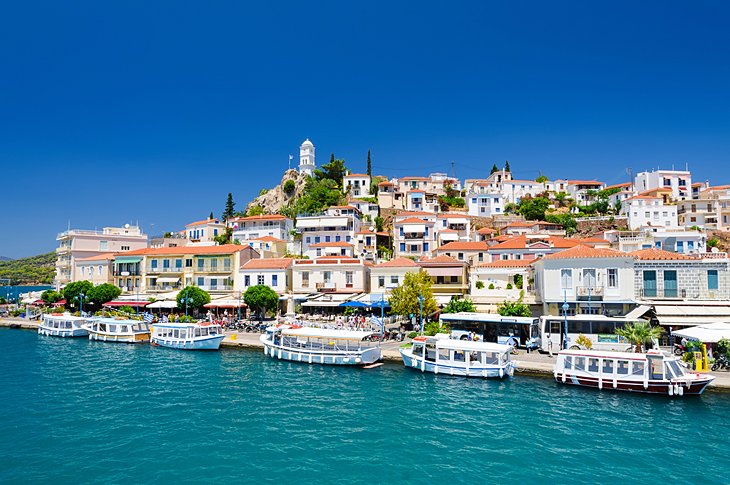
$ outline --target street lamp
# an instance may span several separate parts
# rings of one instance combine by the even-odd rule
[[[425,331],[423,323],[423,304],[424,298],[422,294],[419,294],[418,298],[419,302],[419,324],[421,332],[421,333],[425,335]]]
[[[569,306],[567,302],[567,289],[564,292],[564,302],[562,308],[564,315],[564,327],[563,340],[563,344],[562,348],[567,350],[568,344],[568,328],[567,313],[569,309]]]
[[[187,286],[184,300],[185,302],[185,314],[187,320],[188,312],[188,307],[189,299],[188,294],[189,290]]]
[[[77,299],[78,297],[80,304],[80,316],[83,316],[83,301],[85,297],[84,293],[82,292],[78,295]]]

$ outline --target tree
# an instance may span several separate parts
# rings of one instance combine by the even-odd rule
[[[252,216],[261,215],[265,212],[264,211],[263,207],[259,205],[253,205],[247,209],[246,214],[248,216]]]
[[[330,160],[328,164],[323,165],[321,169],[315,170],[314,175],[317,180],[331,180],[335,182],[340,189],[342,186],[343,178],[347,172],[347,169],[345,165],[345,161],[341,159]]]
[[[511,172],[511,171],[508,159],[507,161],[506,159],[505,166],[504,170],[507,172]]]
[[[438,307],[431,288],[431,277],[423,269],[418,272],[410,272],[406,273],[403,283],[399,286],[392,290],[389,302],[393,313],[405,316],[419,315],[421,306],[419,300],[419,295],[423,297],[423,315],[425,316],[436,312]]]
[[[95,287],[90,281],[84,280],[82,281],[73,282],[65,286],[62,291],[64,298],[66,301],[66,306],[72,308],[79,309],[81,301],[80,294],[84,293],[83,303],[85,303],[89,300],[88,293]]]
[[[371,156],[371,152],[372,151],[368,150],[367,159],[367,170],[366,172],[368,176],[372,176],[372,171]]]
[[[214,218],[212,210],[209,215],[209,219],[208,217],[209,220],[213,220]]]
[[[259,315],[262,319],[266,312],[276,310],[279,303],[279,297],[277,293],[268,286],[264,285],[254,285],[256,286],[251,286],[244,292],[244,301],[251,309],[255,309]]]
[[[519,299],[515,301],[504,301],[498,305],[497,310],[498,314],[505,316],[510,316],[531,317],[531,311],[529,305],[523,303],[524,291],[521,291]]]
[[[443,309],[443,313],[473,312],[477,311],[473,303],[469,298],[463,299],[452,298],[449,302],[445,308]]]
[[[52,304],[63,299],[63,295],[61,293],[54,290],[45,290],[41,295],[41,299],[47,304]]]
[[[548,181],[549,180],[547,176],[541,174],[534,180],[539,183],[544,183]]]
[[[545,221],[556,224],[561,224],[567,235],[570,235],[576,232],[577,228],[577,222],[571,214],[565,213],[563,214],[554,214],[546,215]]]
[[[294,192],[296,188],[296,183],[292,180],[288,180],[284,183],[283,187],[283,191],[288,195],[291,196]]]
[[[652,327],[649,322],[636,322],[627,324],[620,328],[616,328],[615,334],[625,338],[628,341],[635,347],[635,352],[640,353],[643,351],[643,347],[647,346],[654,339],[659,338],[664,331],[663,327]]]
[[[178,292],[176,299],[178,308],[183,309],[187,308],[189,310],[200,309],[206,304],[210,303],[211,299],[209,293],[196,286],[187,286]]]
[[[233,229],[229,227],[226,227],[223,232],[219,234],[213,238],[217,245],[221,245],[228,244],[231,242],[233,231]]]
[[[384,230],[384,219],[380,216],[376,216],[374,220],[377,232],[383,232]]]
[[[121,289],[114,285],[108,283],[104,283],[90,289],[87,294],[88,301],[92,304],[94,308],[100,308],[103,304],[113,300],[121,294]]]
[[[222,220],[225,221],[234,216],[234,208],[236,204],[233,200],[232,193],[228,193],[227,200],[226,199],[225,209],[222,215]]]
[[[500,171],[499,170],[496,164],[497,163],[494,163],[490,173],[490,175],[495,173],[496,172]]]
[[[335,157],[334,153],[331,153],[330,159],[329,163],[333,163],[335,161]]]
[[[541,221],[545,219],[545,213],[550,204],[549,199],[542,197],[528,198],[526,197],[521,199],[519,207],[519,213],[528,220],[539,220]]]

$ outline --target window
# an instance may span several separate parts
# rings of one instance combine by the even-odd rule
[[[323,278],[325,283],[330,283],[331,281],[331,272],[329,271],[325,271],[323,274]]]
[[[309,279],[310,275],[308,271],[303,271],[302,274],[302,286],[304,287],[308,287],[309,285]]]
[[[352,285],[353,283],[353,278],[354,272],[352,271],[346,271],[345,273],[346,285]]]
[[[175,268],[179,268],[178,269],[182,268],[182,259],[176,259],[175,262]]]
[[[585,370],[585,357],[575,357],[575,367],[574,365],[575,370],[581,371]]]
[[[163,268],[168,269],[170,268],[170,260],[168,259],[164,259],[163,262]]]
[[[192,267],[193,265],[193,260],[190,258],[189,258],[185,260],[185,267],[188,268]]]
[[[458,253],[458,259],[463,261],[464,259],[464,253]]]
[[[572,281],[572,269],[561,269],[561,288],[564,289],[572,289],[573,284]]]
[[[429,251],[429,243],[427,242],[425,242],[423,247],[425,252]]]
[[[625,360],[619,360],[618,359],[616,368],[617,374],[622,375],[628,375],[629,369],[629,361]]]
[[[200,258],[197,261],[197,267],[198,271],[203,271],[204,267],[204,259]]]
[[[643,376],[644,374],[644,362],[642,361],[634,361],[632,365],[632,370],[631,375],[636,376]]]
[[[718,290],[719,286],[718,281],[718,271],[716,270],[708,270],[707,273],[708,286],[708,290]]]
[[[385,277],[383,276],[379,276],[378,279],[378,286],[379,288],[383,288],[385,285]]]
[[[263,285],[265,284],[264,277],[263,275],[258,275],[257,278],[257,284],[259,285]]]
[[[107,251],[108,249],[108,241],[100,241],[99,244],[100,251]]]
[[[278,286],[278,275],[274,274],[271,278],[272,283],[272,287],[274,287]]]
[[[391,284],[398,285],[399,280],[398,276],[391,276],[390,280],[391,282]]]
[[[204,284],[204,278],[202,277],[198,277],[197,280],[197,286],[202,287]]]
[[[613,374],[613,367],[614,361],[609,359],[603,361],[602,373],[605,374]]]
[[[677,279],[677,274],[676,270],[666,270],[663,272],[664,280],[664,296],[666,297],[673,298],[678,296]]]
[[[158,266],[158,261],[156,259],[152,259],[151,262],[151,266],[152,270],[156,270]]]
[[[399,247],[401,252],[405,252],[406,250],[406,244],[404,243],[400,243]]]
[[[250,275],[245,275],[244,278],[244,286],[248,287],[249,285],[250,287]]]
[[[609,268],[607,271],[608,288],[617,288],[618,286],[618,269],[614,268]]]
[[[656,271],[651,270],[651,271],[645,270],[647,271],[643,271],[643,292],[644,296],[649,297],[656,297],[657,293]]]
[[[211,259],[210,261],[210,265],[211,271],[215,271],[217,268],[218,264],[218,260],[216,259]]]
[[[588,371],[591,372],[598,372],[598,359],[596,358],[589,358],[588,361]]]
[[[564,368],[567,369],[571,369],[572,367],[572,356],[566,356],[564,362]]]
[[[128,251],[130,250],[130,246],[121,246],[121,250],[124,251]]]

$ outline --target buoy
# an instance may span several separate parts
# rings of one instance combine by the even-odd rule
[[[613,388],[616,389],[617,387],[617,382],[616,378],[614,378],[613,383]]]
[[[563,371],[562,378],[562,382],[565,383],[567,379],[566,373],[564,372]]]
[[[679,396],[683,396],[684,390],[682,386],[678,386]]]
[[[674,389],[672,385],[670,383],[668,387],[668,392],[669,396],[673,396],[674,394]]]
[[[504,374],[504,369],[502,368],[499,369],[499,374],[500,378],[503,378]]]

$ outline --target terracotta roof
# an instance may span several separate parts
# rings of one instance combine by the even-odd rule
[[[221,222],[217,219],[205,219],[207,220],[202,220],[189,223],[184,227],[199,226],[197,225],[216,224],[221,224]]]
[[[396,217],[415,216],[433,216],[436,214],[432,213],[423,211],[399,211],[396,213]]]
[[[678,253],[671,252],[654,248],[649,248],[636,251],[629,253],[632,256],[640,260],[696,260],[698,258]]]
[[[345,175],[344,178],[353,177],[370,177],[370,176],[366,174],[353,173],[351,174]]]
[[[93,256],[83,258],[79,258],[75,259],[76,262],[85,261],[92,261],[109,260],[113,260],[117,255],[121,256],[130,253],[125,252],[123,253],[105,253]]]
[[[439,255],[430,259],[426,256],[422,256],[417,263],[422,264],[456,264],[463,265],[467,263],[448,256],[443,255]]]
[[[308,245],[310,246],[308,247],[316,247],[314,248],[321,247],[353,247],[353,244],[346,242],[342,241],[338,241],[334,242],[322,242]]]
[[[398,180],[401,181],[412,180],[425,181],[429,181],[430,179],[426,177],[421,177],[414,176],[410,177],[403,177]]]
[[[433,222],[420,219],[413,217],[405,219],[398,221],[397,221],[393,224],[433,224]]]
[[[457,241],[453,242],[450,242],[440,247],[436,250],[441,251],[457,250],[476,251],[483,250],[485,251],[489,249],[489,247],[486,242],[464,242]]]
[[[553,248],[562,249],[574,247],[579,244],[577,241],[554,236],[551,236],[540,239],[536,238],[529,238],[525,235],[521,235],[509,239],[494,246],[490,246],[490,250],[517,249],[525,249],[530,245],[538,242],[543,241],[550,245]]]
[[[498,242],[503,242],[508,241],[514,238],[514,236],[510,235],[499,235],[495,237],[494,240]]]
[[[497,231],[495,229],[487,228],[486,227],[478,230],[477,233],[480,234],[484,235],[485,234],[495,234]]]
[[[253,239],[254,241],[271,242],[286,242],[285,240],[270,236],[267,235],[259,238]]]
[[[375,234],[375,232],[368,230],[361,230],[356,233],[357,234],[365,234],[363,235],[370,234]]]
[[[627,183],[623,183],[611,185],[606,187],[606,189],[621,188],[625,187],[629,187],[633,184],[630,182],[625,182]]]
[[[591,181],[585,180],[569,180],[566,182],[570,185],[602,185],[602,183],[598,181],[594,180],[589,180]]]
[[[407,192],[410,194],[411,193],[417,193],[422,194],[426,192],[422,190],[411,190]]]
[[[331,206],[328,208],[333,209],[348,209],[359,210],[355,207],[350,205],[344,205],[340,206]]]
[[[228,222],[244,222],[262,220],[284,220],[289,218],[278,214],[270,214],[268,215],[262,214],[260,215],[251,216],[245,217],[239,217],[228,219],[227,223]]]
[[[441,219],[458,218],[468,218],[470,217],[467,213],[462,214],[454,213],[442,213],[437,215],[437,218]]]
[[[384,267],[416,267],[419,265],[411,259],[403,257],[398,257],[396,258],[376,265],[377,268]]]
[[[438,231],[439,234],[448,233],[458,233],[458,231],[451,229],[442,229]]]
[[[635,200],[661,200],[661,197],[642,195],[636,195],[625,199],[626,201]]]
[[[526,260],[522,259],[520,260],[499,260],[487,263],[479,264],[478,267],[497,268],[510,268],[527,267],[532,265],[536,260]]]
[[[116,256],[141,255],[151,256],[160,255],[185,255],[222,254],[230,254],[247,249],[249,246],[230,244],[225,245],[207,246],[161,247],[163,248],[147,248],[121,253]]]
[[[700,182],[696,182],[691,184],[692,187],[702,186],[704,184]]]
[[[390,182],[386,181],[384,181],[377,184],[379,186],[393,186],[394,184]]]
[[[338,256],[335,255],[331,256],[326,256],[320,257],[314,260],[314,264],[342,264],[363,263],[359,259],[346,256]]]
[[[523,183],[527,183],[539,185],[542,184],[533,180],[529,180],[511,179],[513,180],[503,181],[502,184],[517,183],[521,184]]]
[[[552,254],[543,257],[543,259],[549,260],[554,259],[575,259],[598,258],[631,258],[630,254],[617,250],[606,248],[595,248],[579,244],[577,246]]]
[[[261,259],[252,259],[248,261],[243,265],[242,269],[284,269],[290,267],[293,263],[294,259],[290,258],[265,258]]]

